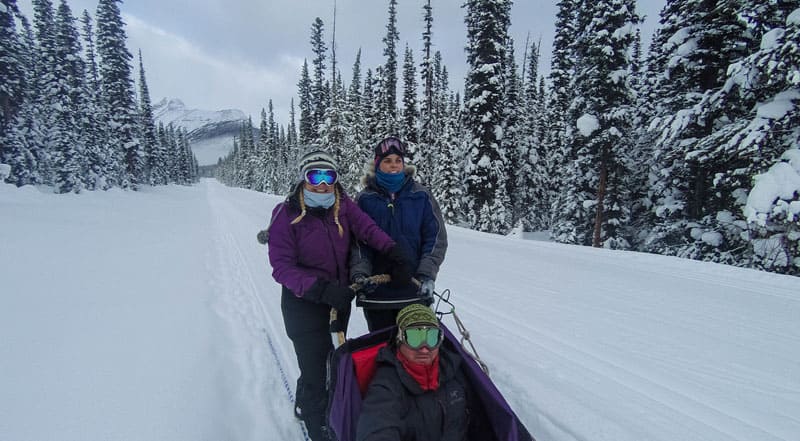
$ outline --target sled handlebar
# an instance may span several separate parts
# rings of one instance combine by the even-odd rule
[[[338,312],[335,308],[331,308],[329,320],[330,330],[334,346],[335,347],[341,346],[346,341],[345,333],[338,324]],[[379,285],[385,284],[391,282],[391,276],[387,274],[381,274],[379,275],[374,275],[367,278],[372,284]],[[349,286],[355,293],[361,290],[365,287],[358,283],[354,283]],[[421,286],[421,282],[415,278],[410,279],[414,285],[418,288]]]

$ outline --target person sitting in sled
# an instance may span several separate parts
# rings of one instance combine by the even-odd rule
[[[434,282],[447,250],[447,238],[444,221],[438,204],[430,190],[413,179],[417,168],[406,164],[407,146],[397,137],[391,136],[384,139],[374,147],[374,160],[367,165],[366,175],[362,177],[363,190],[356,196],[356,202],[372,219],[398,243],[410,260],[416,279],[421,282],[421,287],[399,283],[374,286],[363,298],[357,299],[357,305],[363,307],[369,330],[373,331],[394,325],[398,311],[403,307],[415,302],[429,305],[433,302]],[[356,242],[351,253],[351,279],[355,282],[363,282],[368,276],[389,273],[392,264],[367,244]]]
[[[476,413],[473,404],[473,392],[461,368],[462,359],[455,353],[442,346],[443,333],[435,313],[428,307],[418,304],[413,304],[402,309],[397,316],[397,336],[393,342],[379,350],[376,359],[377,369],[365,395],[357,425],[356,441],[409,441],[413,440],[442,441],[446,440],[463,441],[468,439],[469,424],[476,421],[469,416]]]
[[[333,347],[329,326],[330,309],[336,308],[341,330],[346,330],[352,300],[356,294],[347,286],[349,279],[347,260],[351,240],[360,240],[382,253],[386,259],[398,266],[392,277],[410,282],[411,272],[394,241],[373,222],[345,193],[338,181],[337,166],[333,158],[325,151],[315,150],[303,156],[299,161],[299,180],[285,202],[278,204],[273,211],[270,226],[258,235],[259,242],[267,243],[273,278],[282,285],[281,309],[287,335],[292,341],[300,371],[297,387],[295,412],[305,423],[312,441],[324,441],[329,439],[326,430],[325,410],[327,405],[326,376],[326,360]]]

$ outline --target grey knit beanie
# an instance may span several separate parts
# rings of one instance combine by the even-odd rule
[[[313,169],[330,169],[337,170],[338,166],[334,158],[325,151],[317,149],[318,150],[313,150],[303,155],[298,161],[299,175],[299,180],[304,180],[306,171]]]

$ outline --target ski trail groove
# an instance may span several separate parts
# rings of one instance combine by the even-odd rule
[[[271,335],[276,335],[276,326],[260,296],[258,287],[250,265],[252,259],[247,259],[237,238],[232,232],[253,231],[254,227],[242,223],[241,214],[238,219],[234,219],[239,210],[216,195],[213,187],[208,186],[208,200],[214,214],[216,231],[215,237],[220,260],[221,284],[225,298],[222,313],[233,328],[240,328],[244,325],[250,337],[248,344],[255,345],[245,349],[247,364],[251,371],[247,376],[251,381],[250,390],[263,392],[264,411],[273,410],[272,420],[277,423],[287,420],[279,416],[286,410],[294,407],[294,396],[285,366],[291,366],[292,359],[288,356],[285,345],[276,344]],[[278,375],[265,377],[262,368],[264,352],[268,352]],[[281,406],[276,403],[273,396],[269,396],[270,389],[274,392],[273,383],[284,390],[287,404]],[[291,423],[305,441],[310,439],[302,422]],[[264,345],[265,337],[268,351],[260,350],[259,345]],[[273,424],[272,430],[280,430],[279,424]],[[286,432],[281,437],[295,438]],[[288,418],[294,419],[290,414],[286,412]],[[272,406],[265,406],[271,402]]]

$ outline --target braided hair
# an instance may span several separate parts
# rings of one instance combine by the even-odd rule
[[[337,226],[341,238],[344,235],[343,228],[339,220],[339,216],[341,196],[339,186],[338,184],[334,186],[335,202],[333,206],[334,212],[334,220]],[[305,217],[307,210],[304,199],[304,194],[302,190],[304,184],[301,183],[298,188],[298,199],[301,211],[300,215],[295,218],[291,223],[293,225],[298,223]]]

